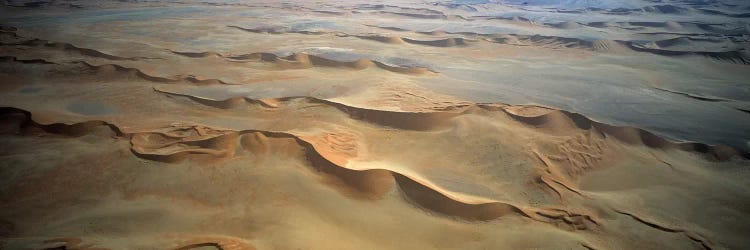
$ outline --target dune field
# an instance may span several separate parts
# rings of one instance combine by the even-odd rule
[[[0,249],[203,249],[750,249],[750,0],[436,0],[241,1],[195,0],[151,1],[28,1],[4,0],[0,12]]]

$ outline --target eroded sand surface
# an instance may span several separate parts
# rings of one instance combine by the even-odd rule
[[[750,46],[750,3],[741,0],[693,1],[542,0],[472,1],[175,1],[6,1],[0,9],[0,217],[0,249],[746,249],[750,247]]]

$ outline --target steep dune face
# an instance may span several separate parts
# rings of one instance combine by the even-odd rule
[[[589,249],[741,249],[750,247],[749,172],[748,134],[740,124],[750,118],[742,109],[750,99],[745,90],[747,55],[741,14],[726,9],[743,3],[709,6],[701,2],[673,2],[564,1],[413,3],[394,1],[385,4],[347,3],[207,2],[184,1],[156,3],[94,1],[21,3],[13,2],[0,8],[0,202],[0,249]]]

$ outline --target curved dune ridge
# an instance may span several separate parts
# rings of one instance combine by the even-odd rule
[[[355,37],[363,39],[376,41],[391,44],[403,44],[407,42],[402,38],[400,37],[391,36],[371,35],[356,35]]]
[[[84,56],[100,58],[111,60],[133,60],[154,59],[158,59],[160,58],[146,57],[122,57],[109,54],[94,49],[78,47],[69,43],[59,42],[54,42],[35,38],[19,42],[5,43],[0,43],[0,46],[17,46],[38,47],[42,47],[59,50],[70,53],[76,53]],[[19,36],[17,37],[24,38]]]
[[[42,125],[32,121],[30,113],[18,109],[6,108],[3,113],[17,118],[18,130],[24,133],[37,133],[41,132],[74,136],[79,136],[103,128],[110,129],[117,135],[130,138],[133,153],[145,159],[167,162],[183,161],[195,155],[206,156],[219,159],[232,157],[243,152],[264,155],[278,153],[274,150],[289,150],[290,146],[304,152],[305,157],[313,168],[326,176],[324,182],[340,192],[351,197],[366,199],[378,199],[392,190],[394,182],[404,197],[420,207],[436,213],[471,221],[486,221],[509,215],[518,216],[577,230],[595,230],[599,224],[595,216],[570,212],[556,208],[530,208],[503,202],[489,202],[479,203],[467,201],[453,193],[447,193],[440,187],[432,186],[428,180],[384,169],[353,170],[346,167],[346,159],[321,149],[328,144],[312,137],[279,132],[249,130],[245,131],[235,131],[209,128],[198,125],[185,125],[122,134],[116,126],[102,122],[88,122],[69,125],[63,124]],[[553,133],[558,130],[567,131],[571,129],[595,130],[629,144],[644,145],[650,147],[686,150],[701,153],[709,159],[724,160],[731,156],[732,149],[721,149],[700,144],[671,142],[639,129],[624,127],[616,127],[594,122],[580,115],[557,110],[518,106],[506,106],[494,104],[480,104],[466,107],[460,113],[469,113],[474,109],[505,112],[524,124]],[[583,196],[563,178],[558,180],[560,174],[553,169],[540,179],[553,189],[557,185]],[[689,231],[674,229],[640,219],[635,220],[664,231],[683,233],[689,238],[706,246],[712,246],[704,237]],[[184,247],[221,246],[214,241],[184,244]],[[385,112],[374,117],[395,116],[407,118],[398,112]],[[548,158],[538,155],[549,168],[554,165]],[[370,111],[344,106],[346,110],[357,110],[366,114]],[[408,124],[408,120],[401,118],[389,118],[388,120],[402,120]],[[277,100],[278,105],[283,105],[284,100]],[[437,118],[437,122],[447,118]]]
[[[82,60],[68,61],[64,63],[68,64],[81,65],[88,71],[84,72],[105,77],[112,77],[114,73],[119,78],[130,76],[157,83],[181,83],[179,82],[189,83],[197,85],[233,85],[234,83],[227,82],[223,80],[206,78],[192,75],[182,76],[181,75],[170,77],[156,76],[148,74],[137,68],[128,67],[117,64],[94,64]],[[60,63],[35,58],[33,59],[22,59],[12,56],[0,56],[0,62],[12,62],[26,64],[38,64],[59,65]]]
[[[272,26],[253,28],[248,28],[231,25],[226,26],[232,28],[233,28],[249,32],[256,33],[276,34],[293,33],[311,35],[319,35],[324,34],[327,32],[317,31],[292,30],[285,29],[285,27],[277,26]]]
[[[514,16],[510,17],[496,16],[474,16],[471,18],[490,20],[497,20],[510,21],[513,23],[520,24],[524,24],[538,26],[543,26],[545,25],[552,26],[552,24],[539,23],[539,22],[530,19],[522,16]]]
[[[640,42],[634,41],[606,40],[588,40],[555,36],[533,35],[501,34],[484,34],[469,32],[456,32],[434,31],[421,33],[431,35],[459,34],[479,37],[483,40],[490,42],[513,45],[531,45],[544,47],[588,49],[603,52],[618,52],[629,51],[644,52],[666,56],[702,56],[726,62],[740,64],[750,64],[750,54],[743,49],[724,51],[690,51],[672,50],[664,48],[657,48],[643,47]],[[397,37],[374,35],[351,35],[339,32],[333,32],[339,36],[353,36],[358,38],[392,44],[413,44],[437,47],[445,47],[466,46],[475,40],[463,38],[446,38],[434,40],[418,40],[402,37]],[[663,27],[669,29],[681,29],[682,25],[676,22],[630,22],[629,25],[649,27]],[[236,26],[228,26],[234,28],[257,33],[274,33],[272,34],[294,33],[318,35],[328,33],[321,31],[315,32],[293,31],[280,30],[272,32],[268,32],[267,29],[249,29]],[[574,22],[564,22],[550,25],[557,28],[566,29],[580,28],[582,24]],[[697,38],[673,38],[655,41],[654,44],[673,44],[674,40],[692,41]],[[601,22],[595,22],[587,25],[594,27],[605,27],[613,25]],[[381,28],[399,31],[408,31],[400,28],[383,27],[375,26]],[[711,30],[705,24],[698,27]]]
[[[701,56],[725,62],[739,64],[750,64],[750,54],[744,49],[739,49],[720,51],[701,51],[679,50],[671,50],[668,45],[664,48],[644,47],[640,41],[604,40],[587,40],[583,39],[557,36],[533,35],[501,34],[485,34],[469,32],[455,32],[435,31],[433,32],[420,32],[426,34],[458,34],[478,37],[482,40],[495,43],[519,46],[533,46],[553,48],[571,48],[592,50],[600,52],[624,52],[628,51],[643,52],[666,56]],[[671,38],[669,39],[653,41],[654,44],[674,45],[675,40],[682,41],[684,47],[692,46],[684,42],[699,41],[695,38]],[[441,43],[450,43],[449,41],[437,40]],[[391,29],[388,27],[380,27],[378,28]],[[467,45],[468,43],[462,42],[461,45]],[[389,40],[384,39],[386,43]]]
[[[676,142],[665,139],[648,131],[639,128],[631,127],[622,127],[614,126],[594,121],[580,114],[570,112],[561,110],[556,110],[542,115],[534,116],[526,116],[517,114],[505,108],[505,112],[520,121],[527,124],[537,127],[564,130],[568,128],[574,128],[597,131],[606,135],[611,136],[624,143],[635,145],[643,145],[651,148],[670,149],[677,149],[704,154],[708,159],[717,160],[727,160],[734,156],[740,156],[750,160],[750,154],[741,150],[722,145],[709,145],[697,142]]]
[[[629,51],[644,52],[666,56],[703,56],[721,61],[739,64],[750,64],[750,53],[742,49],[723,51],[705,51],[673,50],[669,48],[678,44],[688,48],[693,41],[705,41],[707,40],[687,37],[673,38],[655,41],[651,43],[659,46],[653,47],[647,47],[638,42],[614,40],[587,40],[554,36],[532,35],[489,35],[473,33],[472,35],[483,37],[482,40],[494,43],[522,46],[534,45],[542,47],[587,49],[602,52],[622,52]],[[475,41],[463,38],[449,38],[434,40],[417,40],[400,37],[393,37],[374,35],[360,35],[354,37],[393,44],[401,44],[405,43],[441,47],[466,46]],[[271,53],[255,53],[227,58],[239,60],[247,60],[260,58],[269,61],[275,60],[275,55]],[[176,52],[176,54],[193,57],[223,56],[215,52]],[[355,62],[338,62],[336,63],[329,63],[326,65],[348,65]],[[283,59],[294,60],[294,54]],[[398,72],[404,71],[392,70]],[[377,61],[372,61],[377,64]]]
[[[656,41],[652,43],[655,45],[655,48],[666,48],[678,46],[689,46],[694,41],[702,41],[715,42],[707,39],[701,39],[699,40],[695,38],[685,37],[679,37],[677,38],[673,38],[671,39]]]
[[[40,124],[31,119],[31,113],[27,111],[15,108],[7,107],[0,107],[0,114],[2,114],[3,120],[3,133],[37,133],[41,132],[69,136],[79,136],[90,133],[100,128],[105,127],[116,135],[123,135],[124,133],[115,125],[102,121],[89,121],[72,124],[57,123],[47,124]]]
[[[448,38],[433,40],[420,40],[402,37],[397,37],[374,35],[355,35],[355,37],[368,40],[372,40],[385,43],[394,44],[405,44],[403,43],[422,45],[436,47],[446,47],[465,46],[474,41],[463,38]]]
[[[551,26],[562,29],[574,29],[582,27],[579,23],[570,21],[566,21],[568,22],[564,22],[553,24]]]
[[[411,13],[401,12],[383,11],[378,12],[381,14],[387,14],[401,16],[414,18],[423,19],[441,19],[458,18],[462,19],[464,18],[457,15],[453,15],[449,16],[444,14],[431,14]]]
[[[130,138],[132,153],[146,159],[165,162],[180,162],[195,155],[221,159],[230,158],[245,152],[258,155],[278,154],[278,150],[302,151],[312,167],[325,176],[324,183],[348,196],[365,199],[378,199],[391,190],[394,182],[405,198],[426,210],[470,221],[484,221],[510,215],[518,216],[577,230],[594,230],[599,224],[595,216],[570,212],[559,208],[540,208],[526,207],[504,202],[473,202],[453,193],[446,193],[442,188],[432,185],[430,181],[406,174],[384,169],[354,170],[346,167],[346,158],[324,149],[329,142],[308,136],[301,136],[285,132],[259,131],[255,130],[237,131],[218,129],[196,125],[174,125],[170,127],[126,133],[121,132],[116,126],[103,122],[94,121],[68,125],[64,124],[45,125],[34,122],[29,112],[6,107],[2,111],[6,127],[5,132],[15,130],[21,133],[49,133],[70,136],[79,136],[103,129],[110,130],[117,136]],[[472,106],[484,110],[505,112],[524,124],[544,130],[567,126],[588,130],[597,130],[606,135],[610,135],[623,142],[654,147],[695,151],[715,160],[727,160],[732,150],[722,151],[717,148],[699,144],[670,142],[647,132],[633,128],[611,126],[593,122],[577,114],[554,110],[533,113],[519,112],[520,106],[483,105]],[[554,168],[549,174],[540,178],[550,186],[559,186],[584,196],[567,182]],[[710,244],[701,236],[686,232],[691,239],[699,239],[702,244]],[[191,247],[217,243],[212,241],[184,244]],[[550,160],[538,155],[548,167],[554,166]],[[654,224],[658,228],[668,228]]]
[[[676,31],[685,29],[685,25],[690,26],[695,26],[698,28],[702,28],[693,23],[683,23],[674,21],[654,22],[639,21],[623,22],[609,22],[597,21],[595,22],[584,23],[568,22],[546,24],[549,26],[557,28],[566,29],[578,28],[586,26],[596,28],[613,28],[629,30],[640,30],[644,28],[664,28],[670,31]],[[710,32],[713,30],[705,29],[704,31]]]
[[[391,44],[412,44],[436,47],[445,47],[464,46],[473,41],[465,38],[446,38],[434,40],[421,40],[404,37],[375,35],[352,35],[340,32],[330,32],[340,37],[354,37],[367,40],[371,40]],[[289,31],[283,28],[244,28],[237,26],[227,26],[245,31],[256,33],[261,33],[280,34],[291,33],[315,35],[330,33],[321,31],[312,32],[308,31]]]
[[[436,73],[433,70],[425,67],[417,67],[401,66],[363,58],[353,61],[339,61],[319,56],[306,53],[296,53],[286,56],[279,56],[273,53],[267,53],[263,52],[237,55],[223,55],[217,52],[185,52],[171,51],[178,55],[194,58],[211,57],[218,57],[235,61],[258,61],[272,63],[282,69],[305,69],[315,67],[325,67],[348,68],[359,70],[374,66],[392,72],[407,74],[422,74],[430,72]]]
[[[73,63],[81,64],[96,74],[109,75],[115,73],[129,75],[149,81],[161,83],[168,83],[187,82],[199,85],[232,84],[218,79],[205,79],[190,75],[191,76],[178,76],[171,78],[150,75],[145,73],[139,69],[126,67],[116,64],[108,64],[96,65],[83,61],[74,61]]]
[[[116,127],[102,122],[90,122],[68,125],[62,125],[62,129],[48,130],[47,126],[33,122],[27,112],[15,109],[3,109],[4,117],[11,116],[28,121],[17,128],[21,133],[38,133],[33,131],[40,127],[44,132],[72,136],[81,136],[84,127],[90,131],[94,131],[105,125],[121,136],[130,137],[133,154],[146,159],[165,162],[175,162],[184,160],[188,157],[195,154],[221,158],[233,157],[236,153],[245,151],[255,154],[268,154],[270,149],[289,147],[275,143],[289,144],[289,140],[294,141],[314,169],[329,177],[324,182],[341,192],[354,198],[379,199],[391,190],[394,183],[408,199],[425,209],[465,220],[478,220],[485,221],[512,214],[555,225],[568,225],[570,229],[586,230],[599,224],[590,216],[573,213],[557,208],[544,208],[540,209],[520,206],[502,202],[479,203],[462,201],[463,197],[441,192],[442,189],[426,184],[431,182],[385,169],[354,170],[341,165],[341,160],[337,156],[323,153],[319,149],[324,142],[288,133],[264,131],[238,131],[216,130],[201,126],[180,126],[126,134],[121,133]],[[209,245],[222,245],[213,241],[202,241],[186,245],[190,247]]]
[[[80,63],[98,72],[106,73],[115,71],[122,73],[131,74],[150,81],[161,82],[174,82],[185,81],[197,84],[229,84],[216,79],[200,79],[194,76],[171,78],[157,77],[146,74],[139,70],[134,68],[129,68],[113,64],[99,65],[93,65],[81,60]],[[422,121],[421,123],[413,123],[405,125],[400,122],[392,122],[404,119],[391,119],[392,117],[380,115],[380,112],[388,112],[384,111],[370,110],[373,112],[365,112],[366,115],[357,115],[369,120],[378,121],[387,121],[379,123],[390,123],[390,126],[401,128],[420,130],[428,129],[435,124],[440,124],[439,122],[433,123],[432,117],[439,117],[442,115],[451,116],[454,114],[425,113],[416,115],[430,118],[415,119]],[[219,57],[243,60],[253,59],[266,60],[276,60],[281,59],[277,56],[269,53],[258,53],[233,56],[225,56],[215,52],[180,52],[172,51],[173,53],[184,56],[193,57]],[[306,60],[304,54],[294,54],[282,60],[287,60],[294,57],[296,61],[311,61],[311,65],[335,65],[339,67],[347,67],[360,68],[368,62],[352,62],[344,63],[325,61],[329,59],[308,59],[317,57],[309,56]],[[246,101],[242,98],[237,98],[218,102],[210,100],[202,100],[199,98],[192,98],[195,100],[204,102],[214,106],[227,108]],[[3,60],[25,63],[53,64],[55,62],[51,62],[41,59],[20,59],[13,57],[2,57]],[[271,98],[265,101],[249,100],[271,108],[274,104]],[[685,95],[695,99],[707,101],[720,101],[716,99],[691,95]],[[544,40],[544,37],[536,37],[540,41]],[[694,148],[706,148],[702,146],[694,146]],[[603,43],[599,46],[607,46],[608,43]],[[672,91],[668,91],[677,94],[685,94]],[[313,60],[322,63],[312,63]]]
[[[627,30],[642,35],[652,35],[659,34],[676,36],[682,34],[694,36],[695,38],[705,37],[741,36],[749,33],[744,27],[739,24],[709,24],[698,22],[682,21],[618,21],[614,22],[596,21],[586,23],[576,22],[542,23],[538,23],[528,19],[519,17],[507,18],[499,18],[493,17],[489,20],[497,19],[508,20],[536,26],[553,28],[558,29],[573,29],[586,27],[602,29]],[[426,35],[441,35],[452,34],[475,35],[483,36],[486,35],[501,35],[503,34],[485,33],[470,31],[456,31],[450,32],[441,30],[429,31],[416,31],[402,28],[387,26],[367,25],[370,27],[374,27],[391,31],[408,32],[410,31]],[[514,33],[508,33],[508,35],[518,35]],[[660,29],[651,29],[653,28],[662,28]]]
[[[647,52],[660,55],[669,56],[677,56],[696,55],[703,56],[723,61],[740,64],[750,64],[750,53],[744,50],[738,50],[717,52],[707,51],[691,51],[671,50],[656,48],[652,48],[643,46],[639,44],[630,43],[630,48],[636,51],[643,52]]]
[[[580,2],[575,2],[571,9],[562,10],[555,8],[551,8],[546,11],[552,12],[574,14],[580,14],[592,12],[597,13],[613,15],[641,15],[645,13],[653,14],[676,15],[686,15],[699,13],[704,14],[715,15],[739,18],[750,17],[750,13],[732,13],[725,11],[715,9],[713,8],[724,4],[729,7],[736,7],[736,4],[726,3],[721,3],[710,1],[686,1],[686,6],[678,6],[673,3],[658,1],[651,1],[654,3],[659,3],[661,4],[650,5],[634,8],[607,8],[587,7],[575,6]],[[519,4],[522,2],[516,2],[517,7],[522,7],[527,4]]]
[[[311,97],[289,97],[258,99],[253,99],[245,97],[235,97],[223,100],[216,100],[177,93],[155,88],[155,91],[166,94],[185,97],[202,104],[218,108],[228,109],[239,107],[246,104],[260,105],[265,108],[277,108],[285,102],[289,102],[298,99],[302,99],[307,102],[323,104],[334,107],[347,114],[352,118],[386,126],[395,128],[422,131],[436,130],[447,126],[448,119],[457,116],[461,114],[460,110],[464,110],[469,107],[455,107],[459,112],[399,112],[362,108],[350,106],[328,100]]]
[[[698,32],[697,37],[704,36],[733,35],[738,35],[747,34],[747,30],[743,30],[741,26],[736,27],[733,29],[728,29],[722,25],[718,24],[708,24],[700,22],[680,21],[594,21],[586,23],[569,21],[553,23],[542,23],[520,16],[506,17],[482,16],[487,20],[499,20],[510,21],[517,23],[542,27],[546,27],[560,29],[575,29],[587,27],[605,29],[614,29],[634,31],[643,31],[650,28],[662,28],[665,30],[660,33],[667,34],[678,35],[677,31],[692,30],[690,31]],[[399,29],[396,31],[408,31],[403,29]],[[420,33],[427,34],[426,32],[418,32]]]
[[[743,50],[737,50],[716,52],[710,51],[680,51],[658,48],[645,47],[637,43],[628,41],[608,40],[596,40],[592,41],[573,38],[534,35],[532,36],[513,36],[515,39],[509,39],[508,36],[503,36],[484,39],[488,41],[512,45],[530,45],[552,47],[579,48],[595,50],[596,51],[629,51],[646,52],[659,55],[668,56],[687,56],[694,55],[707,57],[721,61],[739,64],[750,64],[750,54]],[[654,43],[668,44],[672,39],[657,41]]]
[[[457,15],[448,15],[441,11],[427,8],[406,7],[402,6],[383,4],[378,4],[374,5],[370,4],[361,4],[354,7],[353,9],[363,11],[376,11],[374,12],[367,12],[370,13],[393,15],[423,19],[449,19],[456,18],[466,20],[463,16]]]
[[[750,154],[739,149],[721,145],[712,145],[696,142],[673,142],[645,130],[633,127],[618,127],[594,121],[582,115],[562,110],[553,110],[544,114],[528,116],[514,112],[512,108],[498,108],[497,104],[479,104],[455,106],[449,111],[419,112],[402,112],[377,110],[355,107],[327,100],[310,97],[288,97],[284,98],[274,98],[274,106],[284,105],[280,103],[294,99],[302,98],[310,102],[325,104],[336,108],[346,113],[352,118],[394,128],[422,131],[426,131],[442,129],[449,125],[449,120],[460,115],[473,113],[477,110],[496,111],[502,111],[518,121],[531,126],[552,132],[569,130],[574,129],[591,130],[611,136],[627,144],[642,145],[653,148],[668,149],[679,149],[687,151],[702,153],[710,159],[719,160],[726,160],[734,156],[739,156],[750,159]],[[154,90],[169,94],[189,97],[194,100],[207,105],[222,108],[230,107],[242,103],[256,103],[268,107],[263,100],[255,100],[243,97],[237,97],[224,100],[213,100],[156,89]],[[504,106],[508,105],[498,104]]]
[[[677,51],[659,47],[655,48],[649,47],[645,47],[636,42],[613,40],[596,40],[592,41],[573,38],[569,38],[550,36],[533,35],[531,36],[505,36],[486,38],[487,41],[514,45],[529,45],[555,47],[578,48],[589,49],[599,51],[617,51],[630,50],[640,52],[646,52],[660,55],[669,56],[699,55],[727,62],[742,64],[749,64],[748,58],[748,54],[742,50],[713,52],[715,51]],[[655,41],[654,44],[661,44],[668,47],[678,41],[687,42],[694,40],[690,38],[677,38]],[[507,37],[514,37],[512,40]]]

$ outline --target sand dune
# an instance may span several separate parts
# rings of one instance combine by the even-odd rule
[[[421,74],[433,71],[424,67],[414,67],[395,65],[378,61],[361,58],[355,61],[340,61],[327,58],[322,56],[312,55],[305,53],[294,53],[288,56],[282,57],[272,53],[256,53],[228,56],[222,55],[216,52],[173,52],[173,53],[184,56],[196,58],[205,57],[219,57],[231,60],[252,60],[273,63],[283,69],[302,69],[314,67],[326,67],[349,68],[359,70],[374,66],[389,71],[407,74]]]
[[[385,43],[394,44],[401,44],[405,43],[421,45],[437,47],[448,47],[461,46],[466,45],[469,41],[463,38],[449,38],[434,40],[419,40],[402,37],[387,37],[375,35],[373,36],[356,36],[359,38],[377,41]]]
[[[626,249],[743,249],[750,245],[749,186],[750,136],[742,125],[748,121],[747,64],[747,3],[740,1],[569,1],[565,0],[410,2],[281,2],[179,1],[161,2],[81,1],[8,1],[0,9],[0,249]]]
[[[391,44],[404,44],[404,43],[438,47],[451,47],[465,45],[468,43],[467,39],[461,38],[449,38],[433,40],[421,40],[404,37],[395,37],[376,35],[354,35],[336,32],[336,35],[340,37],[347,37],[351,36],[367,40],[371,40]],[[272,27],[250,28],[244,28],[236,26],[228,26],[230,27],[256,33],[268,33],[277,34],[294,33],[310,35],[319,35],[324,34],[327,32],[291,31],[287,30],[283,27]]]
[[[750,159],[750,154],[723,145],[715,146],[692,142],[686,142],[678,143],[667,140],[645,130],[631,127],[618,127],[597,122],[579,114],[558,110],[547,111],[540,115],[528,115],[514,111],[520,108],[511,106],[500,110],[506,113],[516,120],[542,130],[554,133],[558,131],[565,132],[577,129],[588,130],[592,129],[613,137],[625,143],[640,145],[656,148],[674,148],[706,154],[710,159],[725,160],[737,155]],[[443,129],[451,118],[464,114],[470,114],[474,108],[492,111],[497,110],[496,106],[491,104],[477,104],[473,106],[463,106],[455,107],[453,111],[444,112],[440,111],[415,113],[411,112],[398,112],[374,110],[354,107],[334,102],[308,97],[298,97],[310,102],[319,103],[330,105],[346,113],[352,118],[395,128],[422,131],[436,130]],[[247,101],[264,104],[261,100],[256,101],[241,97],[222,100],[211,100],[191,96],[193,100],[217,107],[226,108],[238,105],[229,104]],[[279,98],[275,103],[274,107],[281,105],[278,101],[289,101],[295,98]],[[533,106],[526,107],[526,109],[539,109]]]
[[[615,51],[622,52],[628,49],[641,52],[646,52],[668,56],[698,55],[734,63],[746,64],[744,49],[730,51],[726,51],[726,46],[717,47],[720,51],[714,51],[696,50],[700,43],[712,40],[690,37],[680,37],[653,41],[654,46],[644,47],[640,41],[616,40],[589,40],[557,36],[502,34],[487,34],[471,32],[448,32],[448,34],[458,34],[478,37],[491,42],[515,45],[527,45],[591,49],[599,51]],[[353,35],[335,32],[339,36],[345,37],[350,36],[392,44],[401,44],[406,43],[439,47],[449,47],[466,45],[467,38],[449,38],[434,40],[419,40],[403,37],[371,35]],[[673,21],[665,22],[633,22],[621,23],[593,22],[584,25],[601,28],[612,27],[637,30],[643,27],[656,27],[674,31],[684,29],[683,25]],[[322,31],[315,32],[299,31],[290,31],[283,28],[271,28],[248,29],[235,26],[229,26],[253,32],[266,32],[270,29],[276,30],[274,34],[294,33],[318,35],[327,33]],[[703,31],[713,33],[727,33],[726,30],[718,29],[711,25],[704,24],[686,23]],[[578,28],[583,25],[575,22],[562,22],[549,25],[561,29],[571,29]],[[432,32],[417,32],[423,34],[443,36],[446,31],[434,31]],[[392,27],[380,27],[388,29],[392,28],[396,31],[408,31],[408,30]],[[667,34],[681,35],[679,33],[663,32]],[[684,49],[676,49],[676,45],[681,45]],[[712,34],[690,34],[698,36]],[[631,28],[622,27],[623,25],[635,27]]]
[[[520,216],[547,223],[568,225],[571,229],[585,230],[601,225],[594,217],[553,209],[538,210],[500,202],[478,203],[461,201],[462,197],[440,192],[441,188],[429,185],[429,181],[395,172],[374,169],[368,170],[353,170],[346,167],[347,158],[357,155],[339,155],[342,149],[323,150],[331,141],[321,141],[315,137],[297,135],[281,132],[255,131],[225,131],[199,126],[174,127],[131,134],[123,133],[115,126],[102,122],[87,122],[69,125],[61,124],[41,125],[31,120],[30,113],[16,109],[5,109],[4,116],[16,116],[19,132],[30,133],[36,129],[42,129],[43,133],[59,134],[69,136],[82,136],[103,126],[118,136],[130,137],[133,154],[146,159],[165,162],[186,161],[190,155],[202,155],[224,159],[236,157],[237,152],[246,151],[258,157],[270,157],[282,150],[289,152],[302,151],[312,168],[330,177],[324,182],[346,195],[370,199],[381,199],[396,183],[407,199],[430,211],[467,220],[491,220],[508,215]],[[630,128],[622,128],[596,123],[580,115],[534,107],[488,105],[484,107],[492,112],[503,112],[511,115],[510,117],[545,133],[569,133],[576,130],[597,130],[624,143],[666,149],[695,150],[709,159],[724,160],[731,158],[735,151],[730,149],[723,154],[714,147],[692,143],[688,144],[673,143],[641,130]],[[543,182],[552,181],[578,193],[569,181],[571,171],[566,169],[568,177],[556,176],[560,170],[550,170],[548,177],[540,177]],[[661,230],[680,233],[685,231],[661,226],[624,212],[620,212]],[[390,120],[398,120],[397,114],[380,114],[376,111],[359,111],[360,115],[375,112],[378,117],[391,116]],[[226,244],[228,243],[205,242],[184,244],[189,247]],[[686,232],[689,238],[708,246],[705,239],[690,232]],[[415,113],[405,113],[402,115],[420,117]],[[423,129],[412,125],[404,129]],[[433,124],[449,118],[438,118]],[[352,107],[341,108],[351,111]],[[544,163],[550,161],[542,157]]]
[[[85,56],[92,57],[97,57],[106,59],[111,60],[127,60],[150,59],[154,58],[126,58],[112,55],[105,53],[92,49],[78,47],[68,43],[52,42],[44,40],[36,39],[32,39],[21,42],[13,43],[4,43],[0,44],[0,45],[5,46],[18,46],[39,47],[43,46],[45,47],[63,51],[73,53],[78,53]]]
[[[393,178],[407,197],[427,209],[453,216],[470,220],[491,220],[509,213],[515,213],[522,216],[542,221],[561,219],[568,223],[584,223],[579,219],[574,218],[581,215],[561,214],[550,211],[539,211],[533,212],[512,205],[500,203],[488,203],[472,204],[455,200],[424,184],[419,184],[425,180],[413,180],[399,173],[391,173],[378,170],[369,170],[361,171],[346,169],[344,159],[332,152],[319,151],[320,146],[328,143],[305,137],[301,137],[291,134],[260,131],[243,131],[239,132],[219,131],[204,127],[179,127],[151,132],[143,132],[130,135],[124,134],[115,126],[102,122],[87,122],[68,125],[62,124],[40,125],[32,121],[28,112],[15,109],[4,110],[4,116],[23,114],[17,118],[23,120],[17,129],[31,134],[36,129],[41,129],[46,133],[59,134],[69,136],[79,136],[98,130],[100,126],[109,127],[116,135],[130,137],[133,153],[146,159],[167,162],[184,161],[188,155],[198,154],[221,158],[233,157],[239,146],[253,153],[268,153],[268,147],[277,148],[286,147],[274,144],[286,138],[292,139],[307,152],[306,156],[313,167],[324,173],[337,177],[345,185],[344,190],[352,189],[367,197],[379,197],[390,190],[389,183],[393,183]],[[590,218],[584,216],[584,220],[597,224]],[[575,229],[586,224],[579,224]]]

